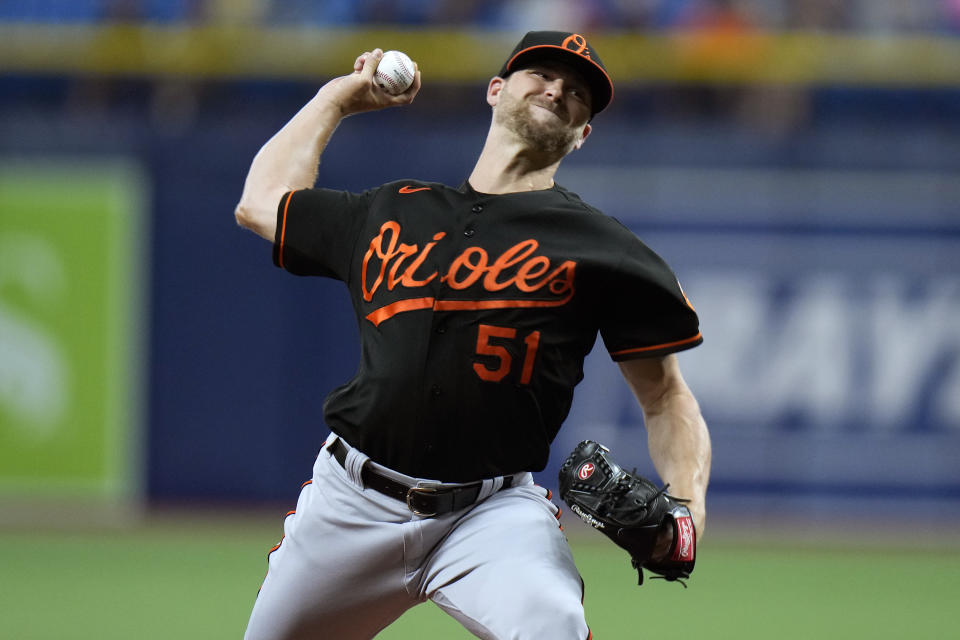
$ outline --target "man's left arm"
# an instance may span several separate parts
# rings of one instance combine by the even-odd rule
[[[705,526],[705,498],[710,473],[712,452],[709,433],[696,400],[683,378],[675,354],[659,358],[648,358],[623,361],[619,363],[622,373],[642,408],[648,436],[648,446],[651,459],[662,481],[670,484],[669,493],[674,496],[689,499],[688,507],[694,520],[698,539],[702,537]]]

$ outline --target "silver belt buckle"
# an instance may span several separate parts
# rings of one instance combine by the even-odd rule
[[[418,485],[410,488],[407,492],[406,497],[406,504],[413,514],[420,517],[428,518],[438,516],[437,512],[424,512],[420,511],[412,504],[412,500],[415,494],[436,494],[438,491],[438,487]]]

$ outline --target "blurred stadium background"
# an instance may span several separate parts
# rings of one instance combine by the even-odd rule
[[[796,590],[802,565],[828,582],[783,597],[837,602],[831,571],[853,572],[874,588],[891,574],[905,550],[926,552],[924,569],[905,578],[945,625],[937,598],[960,596],[960,118],[960,0],[0,0],[0,535],[8,574],[0,598],[0,638],[123,638],[127,627],[49,631],[41,594],[101,592],[62,573],[115,571],[117,544],[125,540],[140,581],[192,582],[191,567],[218,574],[209,557],[233,543],[243,559],[222,574],[245,595],[261,578],[260,549],[269,547],[326,433],[320,412],[324,395],[350,377],[357,363],[356,326],[341,284],[288,276],[271,266],[268,244],[236,227],[231,214],[255,151],[329,78],[346,73],[358,53],[376,46],[404,50],[420,63],[425,87],[412,107],[351,118],[342,125],[323,158],[322,183],[356,190],[407,176],[459,184],[472,168],[489,122],[482,89],[525,30],[555,28],[587,33],[616,82],[616,96],[583,149],[568,158],[557,180],[629,226],[671,262],[701,315],[705,345],[679,357],[711,428],[715,450],[708,539],[737,575],[706,572],[698,603],[722,593],[761,599],[783,588],[763,572],[780,570]],[[539,481],[552,487],[561,456],[584,436],[603,441],[651,474],[639,411],[601,348],[591,355],[568,422]],[[859,614],[845,637],[901,637],[909,630],[882,617],[897,606],[866,590],[876,609],[844,608]],[[238,637],[251,603],[229,599],[231,622],[181,637]],[[709,637],[755,637],[729,615],[700,622]],[[671,607],[689,597],[645,589],[622,602]],[[785,612],[774,638],[838,637],[793,624]],[[769,548],[798,566],[770,568],[765,557],[735,555]],[[153,550],[213,542],[194,560]],[[122,575],[102,586],[105,600],[129,584]],[[636,625],[603,637],[640,637]],[[835,555],[812,553],[825,544]]]

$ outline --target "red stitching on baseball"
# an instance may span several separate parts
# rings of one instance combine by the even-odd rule
[[[404,72],[412,78],[414,75],[413,71],[407,68],[402,58],[398,56],[397,57],[398,66],[402,68]]]
[[[375,74],[377,78],[389,83],[394,91],[398,90],[399,86],[389,75],[385,73],[378,70]]]

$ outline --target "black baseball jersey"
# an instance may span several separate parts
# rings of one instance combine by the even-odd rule
[[[575,385],[583,378],[582,366],[599,333],[614,360],[666,355],[701,343],[696,315],[667,264],[618,221],[585,204],[578,196],[557,185],[547,190],[494,195],[478,193],[466,182],[457,189],[437,183],[401,181],[358,194],[326,189],[291,191],[280,200],[273,263],[295,274],[326,276],[344,281],[349,289],[360,330],[361,358],[355,378],[328,394],[324,407],[325,420],[332,430],[382,464],[412,476],[451,481],[467,481],[545,467],[550,445],[570,409]]]

